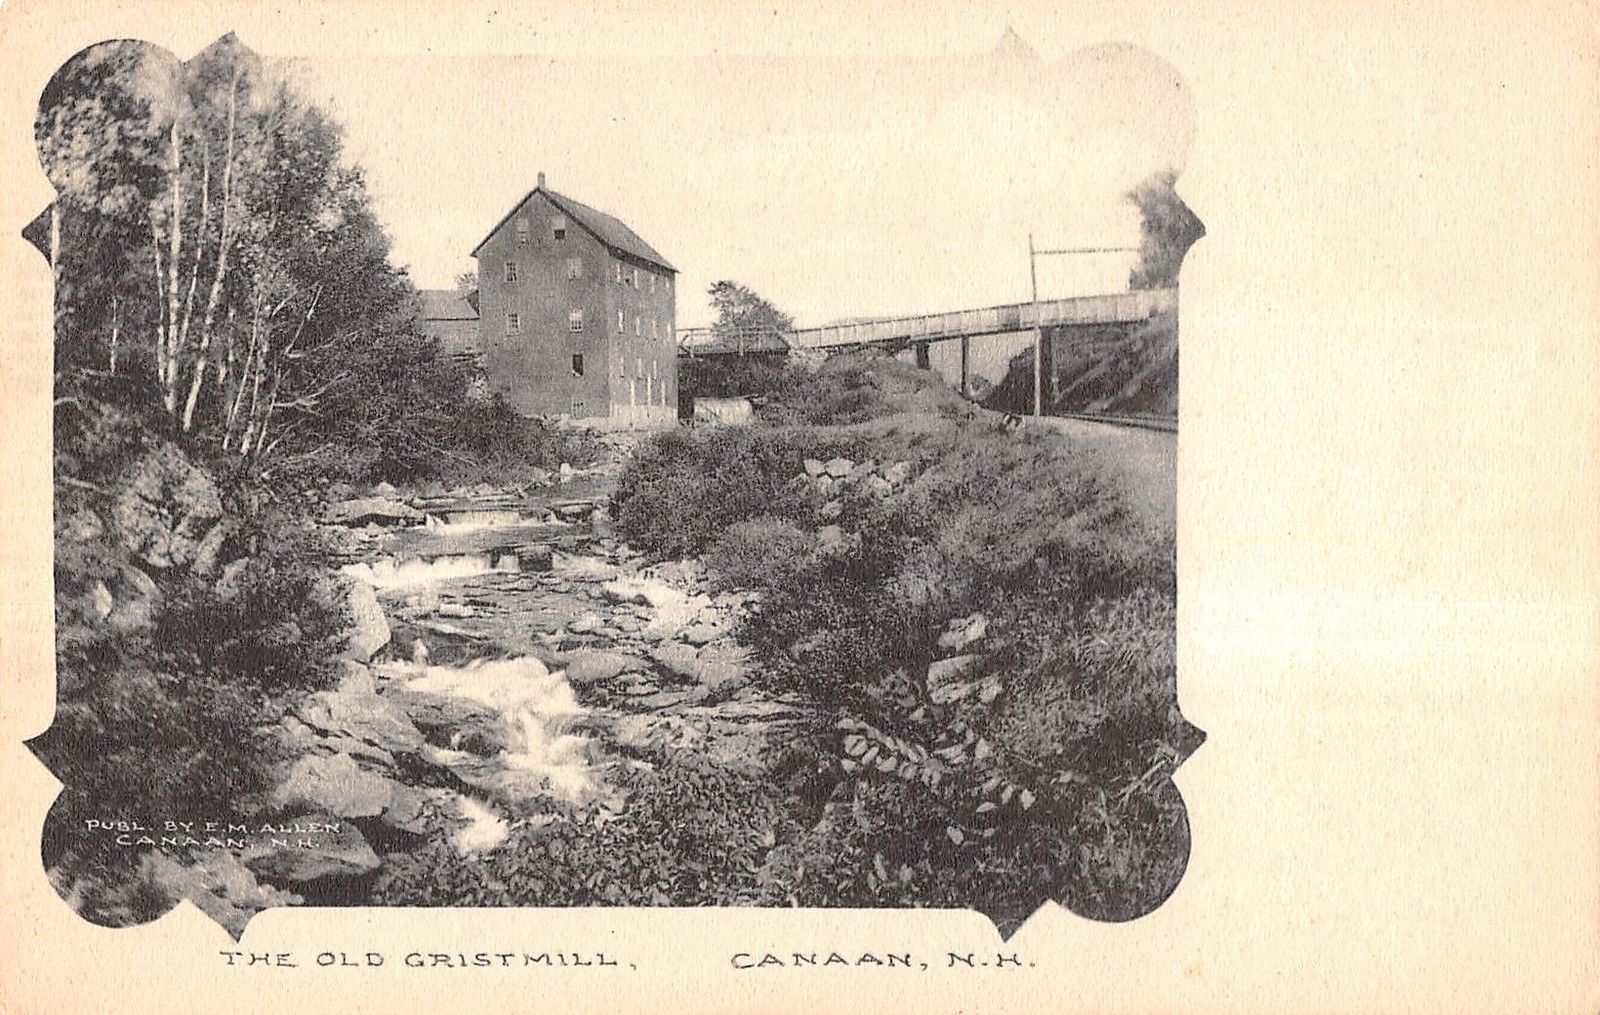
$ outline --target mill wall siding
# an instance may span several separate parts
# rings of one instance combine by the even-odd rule
[[[537,190],[487,238],[477,252],[481,340],[489,389],[524,414],[559,414],[631,425],[671,423],[677,417],[675,286],[672,274],[627,255],[620,257],[568,214],[565,238],[553,240],[550,219],[565,213],[545,194]],[[567,258],[582,258],[582,278],[567,279]],[[521,314],[521,334],[507,334],[507,313]],[[569,312],[583,310],[583,332],[570,331]],[[530,225],[528,242],[517,242],[517,222],[525,217]],[[506,282],[504,265],[509,260],[518,263],[517,281]],[[584,356],[584,376],[573,375],[572,355]],[[615,267],[620,260],[629,274],[621,285],[615,281]],[[626,282],[635,266],[641,271],[638,289]],[[650,292],[650,273],[656,275],[656,292]],[[623,311],[623,328],[617,328],[617,310]],[[639,335],[634,333],[634,317],[639,317]]]

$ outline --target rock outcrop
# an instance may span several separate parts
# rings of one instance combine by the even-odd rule
[[[392,635],[387,619],[373,589],[362,581],[353,581],[350,586],[347,598],[347,606],[353,625],[349,638],[345,657],[360,662],[366,662],[389,643]]]
[[[162,570],[190,567],[207,574],[216,564],[226,532],[217,530],[225,516],[219,489],[209,475],[189,461],[176,446],[162,442],[137,459],[114,485],[108,513],[120,540],[131,555],[148,566]]]

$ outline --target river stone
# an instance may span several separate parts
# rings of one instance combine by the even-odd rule
[[[911,470],[911,463],[904,461],[899,461],[890,466],[883,471],[883,478],[892,485],[899,485],[904,483],[910,478]]]
[[[280,881],[307,883],[329,877],[348,877],[369,874],[381,867],[381,860],[358,830],[348,821],[342,821],[323,813],[313,813],[293,819],[293,824],[309,827],[315,826],[317,830],[300,833],[287,832],[274,836],[263,836],[240,856],[244,865],[258,876]],[[273,845],[274,838],[289,845]]]
[[[114,584],[114,589],[107,589],[109,607],[102,618],[112,630],[123,633],[149,629],[154,624],[162,594],[153,579],[139,568],[131,565],[123,565]],[[103,600],[96,604],[97,611]]]
[[[757,721],[798,720],[806,717],[807,713],[791,704],[767,699],[750,701],[730,701],[715,705],[707,713],[716,718],[732,721]]]
[[[364,583],[356,582],[351,585],[346,604],[354,622],[345,657],[360,662],[367,662],[390,641],[391,633],[386,617],[373,589]]]
[[[691,645],[700,646],[710,643],[723,635],[725,631],[721,625],[713,623],[699,622],[690,625],[679,634],[681,639]]]
[[[705,738],[704,730],[675,716],[662,716],[641,714],[620,717],[617,721],[614,732],[615,742],[619,748],[639,752],[670,748],[679,749],[691,746]]]
[[[343,753],[328,756],[310,755],[300,758],[291,766],[288,776],[275,792],[275,802],[282,807],[305,807],[341,818],[376,817],[388,807],[392,793],[390,780],[359,768],[353,758]]]
[[[226,540],[234,531],[235,527],[229,519],[224,518],[213,526],[195,547],[192,556],[190,566],[192,572],[203,577],[209,577],[217,572],[222,548]]]
[[[828,461],[825,465],[825,470],[830,477],[841,479],[849,475],[854,464],[849,458],[837,457]]]
[[[748,677],[743,667],[728,662],[716,661],[702,661],[699,677],[701,685],[706,689],[708,698],[720,700],[729,696],[749,683]]]
[[[655,661],[672,674],[682,679],[692,681],[700,679],[699,653],[694,647],[678,643],[664,643],[651,649],[651,656]]]
[[[340,664],[341,676],[338,688],[339,692],[346,694],[365,695],[377,694],[376,678],[369,667],[352,660],[342,660]]]
[[[420,749],[424,738],[403,707],[386,698],[373,693],[341,690],[318,692],[307,697],[297,711],[300,718],[308,725],[328,734],[345,736],[373,744],[393,753],[413,753]]]
[[[814,458],[806,458],[803,463],[805,475],[814,478],[822,475],[826,470],[826,465],[821,461]]]
[[[435,742],[447,741],[456,746],[475,748],[477,753],[496,753],[506,748],[508,734],[503,721],[493,709],[483,703],[399,687],[385,689],[384,698],[402,709],[415,726],[431,732]],[[421,752],[425,757],[429,752],[425,748]]]
[[[325,521],[332,524],[342,524],[348,526],[360,526],[369,524],[390,525],[423,521],[425,517],[423,513],[404,503],[379,497],[368,497],[342,501],[331,505],[324,517]]]
[[[602,584],[600,591],[603,597],[612,604],[633,604],[653,607],[659,610],[680,606],[687,598],[683,592],[661,581],[647,578],[622,578]]]
[[[574,684],[581,685],[612,680],[623,673],[640,669],[643,664],[641,660],[625,654],[595,650],[584,650],[574,653],[569,659],[566,672],[568,680]]]
[[[366,759],[392,770],[395,765],[395,757],[383,748],[344,736],[331,736],[314,740],[314,747],[333,754],[347,754],[356,759]]]
[[[276,738],[290,755],[308,754],[316,748],[320,741],[316,733],[292,715],[287,715],[280,722],[263,728],[263,732]]]
[[[382,822],[391,827],[414,834],[424,834],[430,829],[424,808],[422,795],[415,789],[402,783],[392,782],[389,801],[381,817]]]
[[[966,654],[935,661],[930,664],[927,673],[927,686],[931,689],[936,689],[959,681],[968,675],[983,660],[980,655]]]
[[[551,568],[557,576],[570,580],[588,582],[602,582],[617,578],[621,572],[617,566],[592,557],[556,552],[552,552]]]
[[[567,630],[572,633],[579,634],[593,633],[604,625],[604,620],[593,612],[587,612],[571,622],[567,626]]]

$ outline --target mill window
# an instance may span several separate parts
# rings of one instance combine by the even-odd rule
[[[530,227],[527,218],[517,218],[515,225],[516,242],[521,243],[527,243],[530,239]]]
[[[518,281],[518,266],[516,261],[506,261],[504,269],[504,278],[507,283],[514,283]]]
[[[563,215],[557,215],[552,217],[550,221],[553,240],[564,240],[567,229],[567,218]]]
[[[567,279],[572,280],[581,279],[583,276],[583,260],[579,257],[572,257],[567,260]]]
[[[584,359],[583,354],[573,354],[571,358],[571,369],[574,377],[582,377],[584,374]]]
[[[506,333],[509,335],[517,335],[521,334],[521,318],[519,313],[513,312],[508,312],[506,316]]]
[[[573,309],[569,311],[569,332],[583,332],[583,309]]]

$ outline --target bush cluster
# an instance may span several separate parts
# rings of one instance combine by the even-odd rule
[[[774,691],[800,691],[838,716],[862,719],[888,734],[931,748],[981,740],[987,757],[978,771],[935,788],[893,773],[845,779],[849,804],[779,847],[770,863],[764,899],[822,905],[976,905],[1003,921],[1024,919],[1046,895],[1108,920],[1147,912],[1171,891],[1186,861],[1187,835],[1181,804],[1164,775],[1197,744],[1176,710],[1174,533],[1142,516],[1098,459],[1052,435],[1006,433],[984,420],[902,423],[873,395],[867,424],[848,408],[849,426],[781,426],[668,434],[644,448],[624,475],[618,519],[630,541],[664,556],[702,553],[716,581],[760,594],[739,634],[760,655],[755,677]],[[949,622],[982,613],[989,629],[970,680],[997,679],[1004,690],[991,700],[934,701],[924,677]],[[798,477],[805,459],[835,456],[911,462],[915,478],[886,498],[852,487],[820,494]],[[840,391],[877,391],[859,380],[872,366],[838,370]],[[789,419],[803,407],[772,403],[768,415]],[[1029,808],[1014,803],[1015,787],[1027,787]],[[1014,787],[996,810],[996,786]]]
[[[665,432],[646,442],[635,452],[613,495],[613,510],[619,533],[637,548],[661,557],[683,557],[702,552],[734,523],[759,516],[781,501],[795,499],[788,485],[807,457],[829,457],[857,452],[862,444],[847,435],[830,435],[804,429],[754,427]]]
[[[624,769],[618,786],[630,795],[629,805],[619,816],[603,823],[564,820],[516,827],[509,842],[476,862],[464,863],[446,839],[436,839],[410,855],[392,857],[373,888],[374,900],[385,905],[531,905],[554,906],[617,905],[728,905],[752,903],[761,895],[766,855],[780,838],[792,838],[797,831],[781,790],[759,774],[725,767],[699,754],[655,754],[646,766]]]

